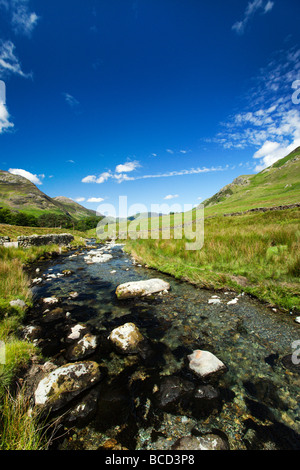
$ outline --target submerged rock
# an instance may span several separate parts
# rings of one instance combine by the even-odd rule
[[[179,406],[184,399],[189,397],[194,390],[194,384],[186,380],[184,380],[176,376],[169,376],[162,379],[158,392],[156,394],[156,399],[158,407],[166,411],[170,411],[171,412]]]
[[[69,426],[77,426],[81,427],[85,425],[92,419],[96,412],[97,408],[98,397],[99,393],[96,386],[96,389],[93,389],[87,393],[87,395],[81,399],[79,403],[69,410],[62,418],[63,424]]]
[[[151,279],[147,280],[133,282],[130,282],[119,285],[116,290],[116,295],[118,299],[125,299],[134,297],[138,297],[145,296],[161,292],[167,292],[170,288],[170,284],[167,282],[160,279]]]
[[[227,366],[214,355],[208,351],[194,350],[192,354],[188,356],[189,364],[189,368],[194,372],[201,377],[206,377],[218,372],[227,370]]]
[[[138,347],[144,338],[137,327],[134,323],[127,323],[123,325],[114,329],[109,336],[108,339],[112,341],[117,348],[119,350],[124,353],[138,353]]]
[[[230,450],[227,440],[226,440],[215,434],[208,434],[203,436],[198,437],[194,436],[187,436],[183,437],[176,441],[174,445],[172,446],[172,450],[185,450],[189,451],[200,450],[210,450],[208,451],[217,450]]]
[[[96,384],[100,380],[101,376],[98,364],[92,361],[84,361],[65,365],[54,370],[41,380],[36,388],[34,396],[36,405],[54,411],[58,410],[64,406],[80,393]]]

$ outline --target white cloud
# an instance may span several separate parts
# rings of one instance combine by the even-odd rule
[[[9,121],[10,116],[5,105],[6,104],[0,103],[0,134],[9,129],[15,126],[14,125],[14,124]]]
[[[71,94],[67,93],[62,93],[63,97],[64,95],[65,100],[69,106],[73,108],[79,105],[80,104],[78,100],[74,98]]]
[[[232,28],[236,33],[242,35],[245,31],[246,27],[251,19],[259,10],[264,14],[265,14],[272,10],[274,3],[275,2],[269,1],[266,2],[262,0],[252,0],[254,1],[249,1],[249,2],[246,8],[243,19],[241,21],[237,21],[232,27]]]
[[[138,161],[133,161],[129,162],[125,162],[127,163],[117,165],[115,171],[118,173],[125,173],[133,171],[137,168],[141,166],[140,165]]]
[[[291,144],[287,145],[282,145],[278,143],[274,142],[267,142],[255,153],[253,157],[260,159],[260,163],[255,167],[255,171],[259,172],[275,163],[275,162],[291,153],[296,148],[300,146],[300,139],[295,139]]]
[[[12,25],[15,31],[15,32],[24,34],[29,35],[31,34],[38,21],[39,17],[34,12],[32,13],[28,12],[25,6],[20,6],[13,12],[12,19]]]
[[[104,201],[104,199],[100,197],[99,198],[93,197],[92,197],[88,199],[87,202],[94,203],[99,203],[103,201]]]
[[[84,183],[95,183],[102,184],[110,178],[114,180],[119,183],[126,181],[132,181],[144,179],[157,178],[161,178],[186,175],[206,173],[210,172],[225,171],[229,169],[229,164],[224,167],[219,166],[214,168],[213,166],[209,168],[205,167],[199,168],[194,168],[179,170],[171,171],[164,173],[153,174],[149,174],[138,176],[129,176],[125,173],[113,173],[110,171],[102,173],[98,178],[96,175],[89,175],[80,180]]]
[[[252,89],[248,90],[245,99],[246,109],[228,118],[228,122],[222,123],[223,131],[218,133],[215,138],[209,141],[218,143],[226,149],[245,149],[251,147],[256,147],[253,156],[256,161],[256,171],[260,171],[286,155],[299,145],[300,133],[300,111],[293,101],[294,84],[300,77],[300,49],[294,48],[288,50],[280,51],[273,55],[267,66],[260,70],[259,76],[253,79],[254,85]]]
[[[274,5],[274,2],[270,1],[269,0],[265,6],[264,13],[266,13],[272,10]]]
[[[170,149],[166,149],[166,152],[171,153],[169,154],[174,154],[174,151]]]
[[[21,34],[30,35],[37,24],[39,19],[38,15],[34,12],[29,11],[29,0],[0,0],[0,7],[4,7],[7,12],[9,13],[13,29],[16,34]]]
[[[32,77],[32,74],[26,74],[22,71],[20,63],[15,54],[14,49],[15,51],[15,46],[12,42],[8,40],[9,41],[2,41],[0,44],[0,75],[4,76],[4,77],[8,75],[13,74],[19,75],[25,78]]]
[[[179,196],[178,194],[174,195],[168,195],[163,198],[166,200],[170,200],[176,198],[180,197]]]
[[[85,177],[81,180],[84,183],[96,183],[97,177],[94,175],[89,175]]]
[[[14,175],[22,176],[23,177],[27,179],[36,185],[42,185],[42,183],[36,174],[33,174],[23,169],[12,169],[12,168],[8,170],[8,172]]]
[[[75,201],[79,203],[80,202],[84,202],[85,200],[85,198],[83,197],[77,197],[79,198],[75,198]]]

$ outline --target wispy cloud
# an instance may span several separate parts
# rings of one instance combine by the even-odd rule
[[[64,96],[65,100],[70,107],[73,108],[77,107],[80,104],[78,100],[71,95],[71,94],[65,92],[61,94]]]
[[[179,197],[179,195],[177,194],[173,195],[171,194],[164,197],[165,200],[169,200],[174,199]]]
[[[21,176],[27,179],[36,185],[42,185],[42,183],[37,174],[33,174],[23,169],[13,169],[11,168],[7,171],[11,174]],[[43,177],[46,175],[38,175],[41,177]]]
[[[88,199],[87,202],[92,203],[99,203],[105,200],[103,199],[105,198],[97,197],[92,197]]]
[[[164,178],[178,176],[197,174],[213,172],[225,171],[229,169],[229,164],[224,167],[220,166],[216,167],[213,166],[209,168],[205,167],[199,168],[194,168],[179,170],[171,171],[163,173],[153,174],[149,174],[138,176],[129,176],[126,174],[115,174],[111,172],[107,172],[103,173],[99,176],[93,175],[89,175],[80,180],[84,183],[96,183],[100,184],[105,182],[110,178],[115,179],[119,183],[126,181],[132,181],[144,179],[159,178]]]
[[[33,74],[29,73],[27,74],[23,72],[19,60],[15,54],[15,46],[12,42],[8,40],[9,41],[0,41],[0,75],[3,79],[12,74],[18,75],[24,78],[31,78]]]
[[[14,126],[15,125],[11,122],[10,121],[10,116],[5,105],[6,104],[0,103],[0,134],[13,128]]]
[[[253,88],[247,91],[244,108],[238,113],[228,118],[222,125],[223,130],[211,141],[218,143],[227,149],[243,149],[255,147],[254,157],[256,165],[255,171],[260,171],[286,155],[300,144],[300,108],[294,104],[292,99],[294,91],[293,85],[300,77],[300,49],[294,48],[289,50],[277,52],[269,62],[267,66],[261,70],[259,75],[253,80],[254,84]]]
[[[85,197],[79,197],[75,198],[75,201],[79,203],[82,202],[86,201],[85,200]]]
[[[249,1],[245,11],[244,16],[242,20],[235,22],[232,28],[236,33],[241,35],[244,33],[247,26],[250,21],[259,10],[263,14],[270,12],[273,8],[275,2],[268,0],[269,1],[259,0]]]
[[[13,29],[16,34],[21,34],[29,36],[37,24],[39,19],[38,15],[34,12],[30,12],[29,6],[30,0],[0,0],[0,7],[4,8],[8,12],[10,19],[11,24]]]

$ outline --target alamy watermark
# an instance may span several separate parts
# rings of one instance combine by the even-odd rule
[[[296,90],[292,95],[292,100],[293,104],[297,105],[300,104],[300,80],[296,80],[292,83],[292,87],[295,91]]]
[[[298,341],[294,341],[291,346],[294,351],[293,351],[291,359],[293,364],[295,365],[299,365],[300,363],[300,340],[296,340]]]
[[[0,365],[2,364],[6,364],[6,347],[5,342],[1,341],[0,342]]]
[[[6,103],[6,86],[4,81],[0,80],[0,105],[5,105]]]
[[[184,204],[184,206],[177,204],[170,205],[166,204],[151,204],[150,210],[143,204],[134,204],[128,207],[127,196],[120,196],[118,211],[113,204],[101,204],[97,209],[97,215],[105,215],[104,219],[100,221],[96,229],[97,237],[103,240],[108,238],[130,239],[160,239],[165,240],[170,239],[181,240],[185,240],[185,250],[201,250],[204,243],[204,206],[201,204],[195,208],[192,204]],[[137,218],[133,218],[128,215],[137,213],[149,215],[149,217]],[[122,219],[118,219],[118,214],[122,214]]]

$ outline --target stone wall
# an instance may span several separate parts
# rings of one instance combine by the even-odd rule
[[[19,236],[17,239],[19,247],[25,248],[31,246],[39,246],[55,244],[58,245],[67,245],[74,240],[74,236],[70,234],[67,233],[63,234],[55,234],[41,235],[23,236]]]
[[[7,236],[1,236],[0,239],[0,246],[2,246],[6,243],[10,242],[10,238]]]

